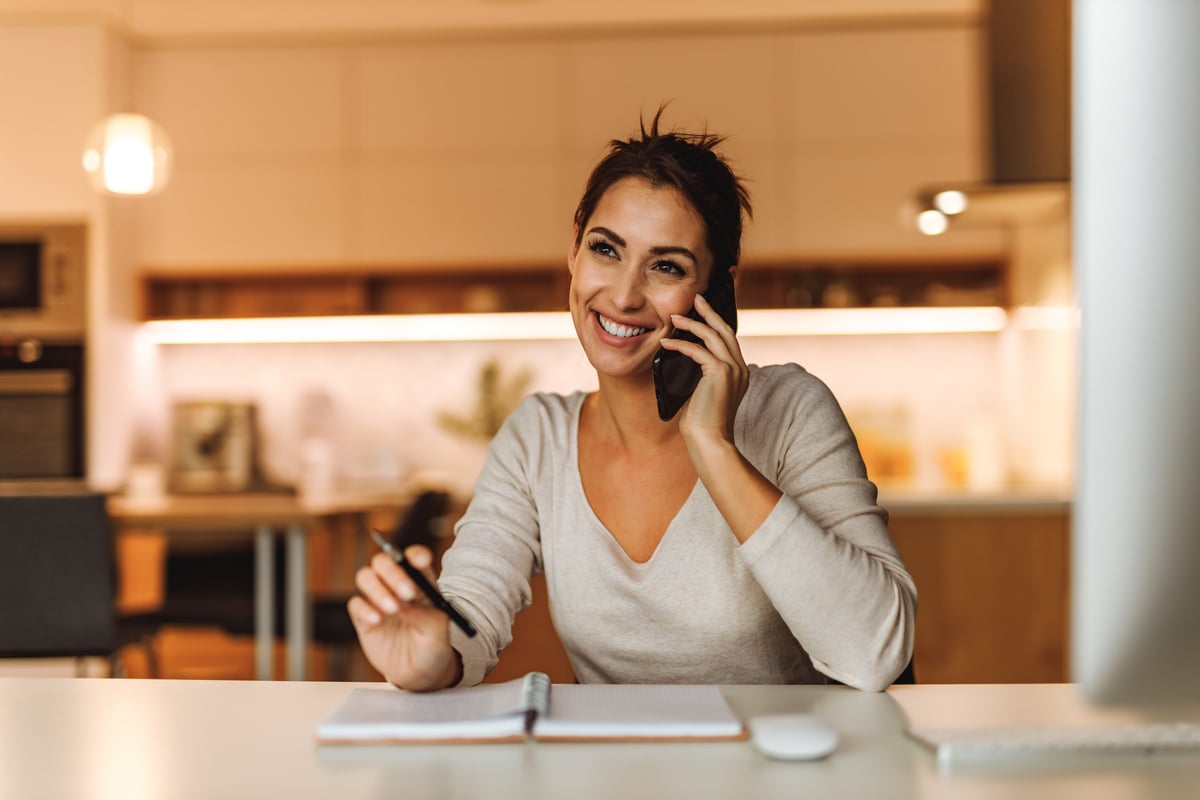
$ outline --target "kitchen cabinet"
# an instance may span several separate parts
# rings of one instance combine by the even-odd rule
[[[1068,680],[1069,514],[1064,504],[1061,508],[930,508],[893,510],[889,528],[894,541],[917,586],[919,598],[914,664],[919,683],[989,683],[1062,682]]]
[[[569,277],[564,262],[514,265],[497,264],[431,267],[392,266],[340,268],[298,267],[293,269],[142,271],[142,319],[269,317],[371,314],[551,311],[565,310]],[[904,306],[990,306],[1007,304],[1005,263],[994,258],[927,256],[918,259],[848,258],[761,262],[745,264],[738,278],[739,305],[744,308],[790,308]]]
[[[132,55],[136,105],[170,130],[177,157],[170,189],[138,203],[130,233],[130,259],[142,267],[143,319],[562,309],[565,304],[565,254],[571,210],[607,139],[627,135],[662,102],[670,100],[665,125],[729,134],[721,149],[749,183],[756,211],[746,231],[742,308],[837,307],[852,305],[1005,305],[1009,283],[999,255],[1012,247],[1004,232],[959,226],[942,237],[920,236],[905,217],[915,191],[931,181],[974,182],[985,179],[981,29],[973,14],[951,22],[695,31],[641,31],[322,45],[153,48]]]

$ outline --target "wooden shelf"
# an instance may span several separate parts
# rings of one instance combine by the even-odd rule
[[[562,263],[515,267],[415,268],[395,267],[361,268],[313,267],[245,269],[142,270],[142,319],[226,318],[566,310],[569,275]],[[744,266],[738,278],[739,305],[744,308],[793,308],[907,306],[1004,306],[1008,298],[1006,271],[1002,261],[975,258],[951,260],[842,260],[761,262]]]

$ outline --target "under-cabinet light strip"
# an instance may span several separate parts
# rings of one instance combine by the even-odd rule
[[[532,312],[528,313],[390,315],[232,319],[161,320],[144,323],[143,328],[151,341],[161,344],[231,344],[266,343],[491,341],[506,340],[562,340],[576,338],[569,315],[565,312]],[[739,336],[752,337],[826,335],[916,334],[994,332],[1004,329],[1008,316],[1003,308],[994,307],[943,308],[909,307],[857,309],[753,309],[739,312]]]

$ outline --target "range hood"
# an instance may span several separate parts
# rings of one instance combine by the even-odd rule
[[[933,234],[945,231],[950,219],[975,226],[992,226],[1059,218],[1067,211],[1071,160],[1071,0],[989,0],[986,13],[988,124],[987,143],[989,174],[984,182],[957,185],[941,184],[922,187],[917,191],[918,225],[922,232]]]
[[[1071,0],[990,0],[988,16],[988,57],[990,100],[990,153],[991,183],[998,184],[1070,181],[1071,47]]]

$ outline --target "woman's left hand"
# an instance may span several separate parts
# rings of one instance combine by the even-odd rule
[[[738,541],[743,543],[760,527],[783,494],[740,453],[734,440],[734,423],[738,409],[748,389],[749,372],[733,330],[713,309],[703,296],[698,295],[694,304],[704,323],[680,316],[672,317],[676,326],[697,336],[705,346],[678,339],[663,339],[662,346],[679,351],[701,365],[702,376],[692,396],[684,406],[680,418],[680,430],[698,475]]]
[[[695,445],[704,442],[722,441],[733,443],[734,422],[738,408],[748,388],[749,372],[733,329],[712,307],[702,295],[696,295],[695,308],[703,319],[703,323],[681,315],[673,315],[672,320],[677,328],[693,334],[704,342],[704,346],[680,339],[664,339],[660,344],[665,348],[679,351],[700,365],[702,376],[692,396],[681,411],[680,429],[690,450],[695,451]]]

